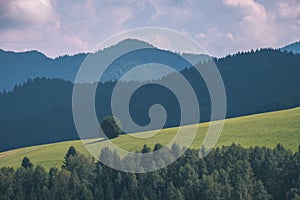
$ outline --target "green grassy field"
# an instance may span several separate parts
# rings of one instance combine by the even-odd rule
[[[300,144],[300,107],[292,109],[241,117],[226,120],[221,136],[218,141],[217,146],[227,146],[233,143],[240,144],[245,147],[256,146],[264,146],[272,148],[277,144],[280,143],[285,147],[293,151],[297,151]],[[0,153],[0,167],[7,166],[11,166],[16,167],[20,166],[21,161],[24,156],[28,156],[34,165],[41,165],[48,169],[53,166],[60,167],[64,158],[65,153],[70,146],[74,146],[78,151],[84,154],[89,155],[88,151],[86,150],[81,141],[69,141],[52,144],[42,145],[18,149]],[[156,134],[150,131],[151,132],[138,133],[130,135],[123,135],[112,140],[114,144],[129,151],[133,151],[140,150],[145,143],[151,147],[153,147],[156,143],[160,143],[164,145],[170,142],[177,130],[177,128],[168,128],[170,129],[165,129]],[[195,126],[199,126],[198,132],[190,148],[200,148],[204,137],[208,127],[208,123],[204,123],[199,125],[191,125],[183,128],[188,138],[189,134],[189,130]],[[105,141],[99,141],[99,139],[84,141],[87,143],[97,146],[100,142],[105,144]],[[138,138],[132,136],[138,136],[140,137],[151,136],[147,138]]]

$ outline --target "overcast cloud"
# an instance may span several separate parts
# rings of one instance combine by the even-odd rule
[[[0,48],[7,50],[21,51],[35,49],[41,51],[47,55],[53,57],[64,54],[71,54],[82,52],[91,51],[96,45],[114,34],[133,28],[155,26],[174,29],[190,36],[200,43],[212,56],[223,56],[240,51],[244,51],[264,47],[279,47],[300,40],[300,0],[216,0],[212,1],[196,0],[125,0],[121,1],[111,0],[17,0],[0,0]]]

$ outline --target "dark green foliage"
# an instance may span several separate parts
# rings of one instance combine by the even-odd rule
[[[167,184],[167,188],[166,195],[167,199],[171,200],[175,200],[184,199],[184,197],[181,192],[180,189],[176,189],[172,181],[171,181]]]
[[[149,153],[151,150],[151,148],[145,144],[142,149],[141,152],[142,153]]]
[[[71,163],[70,164],[71,160],[71,156],[72,157],[78,156],[77,155],[76,149],[72,146],[68,149],[68,151],[65,156],[65,158],[64,156],[65,160],[63,162],[62,168],[66,168],[68,169],[70,167]]]
[[[32,168],[33,166],[33,164],[31,163],[29,158],[25,156],[22,161],[22,165],[21,163],[22,167],[24,167],[25,169],[29,168]]]
[[[153,152],[154,151],[156,151],[162,148],[163,147],[160,143],[156,143],[158,144],[155,144]]]
[[[277,200],[286,199],[300,199],[300,153],[292,153],[279,145],[273,149],[269,149],[262,147],[257,147],[246,149],[234,144],[232,146],[213,149],[209,155],[203,159],[198,159],[198,151],[188,149],[184,155],[168,167],[151,173],[137,174],[126,173],[114,170],[100,163],[95,163],[90,159],[77,152],[74,148],[70,148],[65,156],[69,159],[68,164],[62,169],[51,168],[48,173],[41,166],[33,167],[21,167],[15,171],[11,168],[0,168],[0,199],[109,199],[156,199],[160,200],[167,199],[210,199],[214,200],[223,199],[255,199],[262,200],[273,199]],[[118,156],[106,148],[105,155]],[[149,147],[143,146],[148,151]],[[31,162],[25,159],[27,164]],[[116,160],[118,158],[110,158]]]
[[[50,168],[48,176],[48,188],[51,189],[53,188],[51,187],[53,187],[55,183],[55,179],[58,172],[58,169],[56,168]]]
[[[120,122],[116,117],[112,116],[110,116],[103,118],[103,119],[100,126],[101,126],[102,131],[105,133],[106,137],[110,139],[119,136],[122,132],[122,127]]]

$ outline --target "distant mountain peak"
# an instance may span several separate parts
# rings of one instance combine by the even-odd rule
[[[37,50],[20,51],[9,51],[1,49],[0,48],[0,53],[3,55],[8,55],[6,54],[14,55],[12,54],[17,55],[21,55],[28,56],[28,55],[36,57],[41,57],[49,59],[52,59],[48,57],[43,53]]]
[[[126,38],[128,39],[125,39],[117,43],[116,45],[132,44],[145,45],[150,47],[154,47],[153,45],[148,42],[142,40],[130,38]]]
[[[97,52],[108,51],[106,50],[123,49],[132,49],[149,48],[156,48],[151,44],[145,41],[131,38],[127,38],[125,39],[120,41],[114,44],[97,51]]]

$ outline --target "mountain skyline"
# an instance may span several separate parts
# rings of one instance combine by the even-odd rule
[[[23,83],[29,79],[38,77],[55,78],[60,78],[69,81],[74,81],[78,70],[81,64],[88,55],[93,55],[102,56],[103,59],[109,54],[116,52],[121,49],[136,48],[152,48],[157,49],[163,53],[164,51],[169,52],[166,50],[162,50],[147,42],[135,39],[125,39],[101,50],[99,50],[94,53],[78,53],[74,55],[62,55],[55,58],[49,58],[44,54],[36,50],[34,50],[23,52],[16,52],[0,50],[0,57],[2,66],[0,69],[0,82],[1,84],[0,91],[4,90],[10,90],[17,84]],[[141,81],[154,79],[158,79],[172,72],[157,66],[146,65],[152,60],[145,60],[141,62],[146,64],[141,71],[139,71],[139,74],[147,74],[147,76],[141,76],[134,73],[127,77],[127,80],[132,80]],[[130,60],[132,59],[136,59],[136,57],[126,57],[114,63],[110,71],[107,71],[102,78],[102,81],[107,81],[119,79],[124,70],[132,68]],[[194,54],[183,53],[179,54],[184,58],[187,59],[194,65],[200,62],[211,59],[209,56],[200,54],[201,55]],[[300,42],[291,44],[281,48],[282,51],[292,51],[300,46]],[[174,69],[178,71],[183,69],[187,66],[181,66],[178,63],[174,63]],[[285,48],[292,46],[294,48],[289,50]],[[145,59],[140,56],[140,60]],[[156,70],[152,70],[154,66]],[[294,53],[298,53],[296,50]]]
[[[132,80],[141,81],[158,79],[166,75],[171,73],[171,71],[161,67],[154,65],[152,60],[159,56],[175,53],[157,48],[147,42],[134,39],[125,39],[109,47],[99,50],[94,53],[79,53],[71,56],[67,55],[57,57],[53,59],[36,50],[25,52],[19,52],[19,53],[0,50],[0,58],[2,66],[0,69],[0,90],[11,90],[16,85],[24,82],[31,78],[41,77],[52,78],[60,78],[69,81],[74,82],[78,70],[82,63],[89,56],[94,57],[100,62],[96,64],[101,65],[106,59],[115,54],[118,55],[120,51],[126,51],[132,49],[149,49],[150,56],[146,59],[139,51],[135,52],[131,52],[131,55],[125,56],[121,56],[112,63],[100,79],[100,81],[111,81],[120,79],[124,71],[132,69],[135,65],[131,60],[139,61],[142,68],[139,69],[139,74],[135,73],[127,76],[127,80]],[[200,54],[198,55],[184,53],[180,55],[188,60],[193,65],[210,59],[209,56]],[[173,69],[177,71],[181,70],[189,66],[174,62],[172,65]],[[156,70],[152,70],[154,66]]]
[[[149,42],[137,39],[128,38],[121,41],[119,41],[102,49],[99,49],[93,52],[78,52],[71,54],[61,54],[54,57],[49,56],[45,53],[42,51],[35,49],[31,49],[20,51],[8,50],[0,47],[0,52],[11,53],[21,54],[24,53],[34,53],[39,54],[48,59],[58,59],[61,57],[70,56],[85,55],[102,51],[111,47],[118,45],[118,44],[127,40],[130,41],[128,40],[134,41],[134,40],[142,42],[149,45],[149,48],[156,48],[160,49],[160,48],[154,45]],[[280,49],[284,51],[290,51],[294,53],[300,53],[300,40],[296,40],[295,42],[285,44],[280,47],[267,47],[265,48]],[[208,56],[219,58],[221,58],[225,57],[229,55],[234,55],[240,52],[249,52],[252,50],[264,49],[262,48],[259,48],[255,49],[250,49],[242,51],[238,51],[230,53],[220,57],[209,55]],[[166,50],[175,53],[182,53],[184,54],[186,52],[177,52],[170,49],[164,49]],[[192,56],[192,53],[188,53],[191,54]]]

